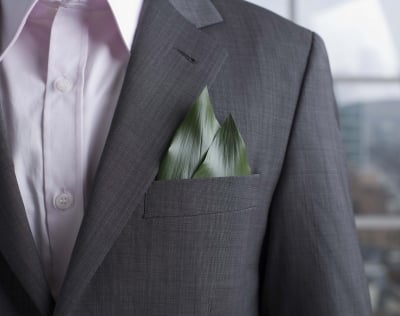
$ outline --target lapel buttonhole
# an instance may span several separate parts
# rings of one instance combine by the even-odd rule
[[[196,59],[191,56],[180,49],[175,47],[175,51],[176,49],[178,53],[179,53],[187,60],[191,63],[194,64],[196,63]]]

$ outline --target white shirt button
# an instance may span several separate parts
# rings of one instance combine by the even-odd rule
[[[63,77],[60,77],[54,81],[54,87],[59,91],[64,93],[70,91],[72,88],[73,84],[71,80],[67,78]]]
[[[54,206],[59,209],[61,210],[65,210],[71,207],[74,201],[72,194],[70,192],[64,191],[64,192],[57,195],[54,199]]]

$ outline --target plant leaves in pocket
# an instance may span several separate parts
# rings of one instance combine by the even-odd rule
[[[240,133],[231,115],[230,114],[217,133],[206,155],[204,160],[194,174],[192,178],[219,177],[238,176],[251,175],[251,170],[248,161],[246,149],[246,146]]]
[[[214,114],[207,87],[206,86],[197,99],[176,131],[169,148],[161,163],[160,169],[157,178],[158,180],[175,179],[190,179],[204,157],[215,135],[219,129],[220,125]]]
[[[231,115],[225,120],[222,128],[215,116],[207,87],[205,87],[175,133],[169,148],[161,163],[158,175],[156,180],[179,179],[237,176],[250,175],[251,171],[247,157],[246,146],[240,133]]]

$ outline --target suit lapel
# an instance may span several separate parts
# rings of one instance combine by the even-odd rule
[[[33,302],[42,315],[48,315],[54,305],[41,265],[40,259],[34,242],[19,189],[9,148],[7,143],[5,125],[1,117],[0,124],[0,198],[0,255],[2,255]],[[19,2],[2,0],[0,3],[0,9],[1,13],[0,22],[1,26],[8,26],[2,29],[0,51],[3,53],[19,29],[21,18],[26,15],[35,2],[35,0],[24,0]]]
[[[161,159],[175,130],[191,105],[205,85],[211,84],[227,56],[226,52],[216,41],[187,21],[179,10],[179,1],[174,1],[173,5],[166,0],[147,0],[143,9],[126,75],[114,117],[96,176],[95,183],[74,250],[67,275],[56,306],[55,315],[67,315],[107,254],[135,209],[142,200],[145,192],[156,176]],[[200,23],[204,26],[220,21],[220,16],[213,11],[202,10],[209,23]],[[202,20],[199,16],[195,24]]]
[[[0,121],[1,125],[0,144],[0,242],[0,252],[38,309],[42,315],[48,315],[54,305],[41,265],[38,253],[30,230],[28,221],[23,203],[18,186],[12,160],[5,135],[4,121]]]

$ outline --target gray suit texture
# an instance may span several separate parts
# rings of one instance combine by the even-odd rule
[[[206,316],[370,316],[371,311],[368,289],[356,233],[337,109],[327,55],[323,42],[319,36],[257,6],[238,0],[145,0],[124,83],[79,234],[60,295],[56,301],[51,297],[27,221],[2,123],[0,138],[0,315],[5,316]],[[222,122],[231,112],[247,145],[252,175],[236,177],[155,181],[161,160],[176,129],[204,86],[208,86],[217,118]]]

